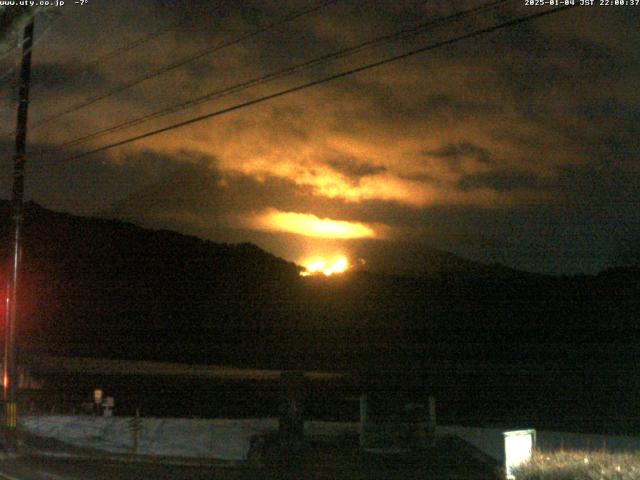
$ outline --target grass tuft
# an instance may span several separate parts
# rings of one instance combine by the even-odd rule
[[[539,452],[534,453],[532,460],[518,467],[513,473],[517,480],[640,480],[640,453],[618,453],[571,451]]]

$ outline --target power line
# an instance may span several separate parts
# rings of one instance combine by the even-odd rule
[[[189,21],[187,19],[162,28],[157,29],[130,42],[103,54],[97,58],[87,63],[80,69],[76,75],[80,75],[85,72],[89,71],[97,65],[107,62],[120,55],[139,47],[156,39],[166,34],[179,28]]]
[[[246,89],[288,76],[296,72],[325,62],[339,59],[379,45],[386,42],[395,41],[419,34],[436,27],[510,3],[515,0],[498,0],[427,22],[387,35],[368,40],[359,44],[333,52],[311,60],[307,61],[219,90],[212,91],[190,100],[164,108],[152,113],[117,124],[65,142],[55,149],[45,150],[40,153],[48,153],[83,143],[96,138],[141,124],[200,104],[209,101],[237,93]]]
[[[499,24],[446,40],[438,42],[372,63],[325,77],[277,92],[199,116],[158,129],[138,135],[62,159],[59,163],[75,160],[100,152],[179,128],[241,109],[325,83],[413,56],[417,54],[454,44],[467,39],[476,37],[552,14],[574,7],[573,5],[561,6],[561,7],[516,18]]]
[[[89,70],[97,65],[107,62],[120,55],[123,54],[160,37],[165,34],[178,28],[183,22],[178,22],[180,23],[170,25],[170,26],[153,31],[113,50],[105,53],[92,61],[85,64],[85,66],[79,71],[81,72]]]
[[[14,51],[18,49],[19,48],[21,48],[24,43],[24,40],[20,41],[17,42],[17,43],[0,54],[0,61],[12,55]]]
[[[119,54],[124,53],[152,40],[176,28],[186,22],[180,22],[168,27],[154,31],[131,42],[106,53],[94,60],[88,63],[78,71],[78,74],[88,71],[96,65],[107,62]],[[28,51],[37,45],[47,34],[53,25],[58,22],[62,15],[54,12],[55,19],[35,41]],[[18,58],[12,67],[3,74],[0,78],[0,82],[11,76],[15,71],[19,62]],[[4,53],[0,57],[1,60],[7,57],[15,50],[19,47],[21,48],[25,40],[23,40]],[[14,132],[4,132],[7,134],[16,133]],[[8,96],[3,98],[9,98]]]
[[[290,14],[283,18],[233,39],[205,49],[195,54],[168,65],[160,69],[155,70],[143,76],[120,85],[115,88],[104,93],[90,98],[73,105],[61,111],[46,117],[42,118],[31,125],[32,129],[42,125],[60,117],[81,109],[85,108],[99,101],[138,85],[146,81],[160,76],[194,61],[221,50],[239,43],[250,38],[286,23],[297,19],[317,11],[329,5],[336,3],[339,0],[325,0],[318,5],[306,9],[296,13]]]
[[[188,19],[163,28],[155,30],[113,50],[105,53],[94,60],[85,64],[85,66],[80,69],[78,74],[88,71],[95,66],[109,61],[119,55],[134,49],[180,27],[184,24],[188,22]],[[22,47],[23,41],[20,41],[0,54],[0,61],[9,56],[17,49]],[[12,73],[13,73],[14,67],[13,67],[0,78],[1,81]]]
[[[50,32],[53,26],[61,19],[64,14],[58,13],[52,13],[53,20],[49,23],[41,34],[31,42],[29,47],[23,51],[21,56],[16,59],[12,67],[0,76],[0,82],[1,82],[12,76],[16,71],[18,65],[25,56],[31,53],[32,49],[40,43]],[[2,97],[2,99],[9,99],[9,108],[17,101],[13,96],[9,94]],[[10,50],[12,51],[16,48],[22,48],[27,40],[23,40]],[[6,134],[15,133],[15,131],[11,132],[6,132],[2,135]],[[46,20],[47,15],[45,12],[44,16]],[[2,57],[5,58],[8,54]]]

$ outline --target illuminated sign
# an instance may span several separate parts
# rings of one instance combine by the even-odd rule
[[[531,459],[535,446],[536,432],[533,428],[527,430],[523,430],[504,432],[505,442],[505,464],[506,474],[508,479],[514,479],[513,470],[523,463]]]

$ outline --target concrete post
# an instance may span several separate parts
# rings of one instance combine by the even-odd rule
[[[436,401],[434,396],[429,396],[428,403],[429,401],[429,420],[430,428],[435,431],[436,423]]]
[[[281,442],[291,445],[301,445],[304,439],[304,421],[303,406],[305,387],[305,381],[303,372],[299,371],[286,371],[281,373],[281,381],[283,389],[283,401],[280,410],[279,427],[279,431]]]
[[[359,437],[359,443],[361,447],[365,446],[366,440],[366,427],[368,420],[368,410],[367,395],[363,393],[360,397],[360,414]]]

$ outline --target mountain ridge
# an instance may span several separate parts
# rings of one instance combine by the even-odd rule
[[[634,373],[640,334],[636,319],[640,316],[640,269],[633,267],[610,269],[594,276],[549,276],[482,266],[424,276],[388,275],[357,270],[330,277],[319,276],[301,277],[299,266],[276,257],[251,244],[230,245],[211,242],[165,230],[154,231],[114,220],[82,218],[27,204],[24,227],[24,271],[21,282],[18,345],[21,353],[225,365],[243,368],[349,371],[401,389],[409,385],[438,393],[439,398],[468,411],[487,401],[501,414],[524,402],[537,402],[535,410],[552,416],[567,404],[602,422],[620,415],[618,429],[640,428],[636,415],[640,377]],[[0,203],[2,257],[7,260],[10,230],[8,202]],[[501,365],[525,365],[504,375]],[[612,394],[617,396],[615,411],[607,410]]]

